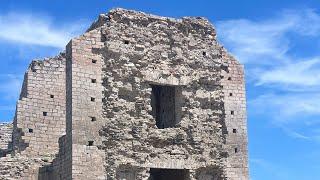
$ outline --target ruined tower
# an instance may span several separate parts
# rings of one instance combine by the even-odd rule
[[[243,66],[236,60],[217,42],[215,30],[207,19],[187,17],[180,19],[167,18],[123,9],[115,9],[106,14],[101,14],[96,22],[82,35],[71,40],[66,47],[66,52],[54,58],[41,62],[33,62],[26,75],[13,126],[12,145],[13,155],[24,156],[28,154],[34,159],[39,158],[47,163],[37,162],[38,171],[27,171],[22,176],[31,179],[119,179],[132,180],[136,179],[155,180],[161,179],[176,180],[192,179],[208,180],[215,179],[248,180],[246,110]],[[0,163],[5,160],[0,157]]]

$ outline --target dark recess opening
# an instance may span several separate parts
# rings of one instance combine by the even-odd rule
[[[50,98],[54,98],[54,95],[50,95]]]
[[[151,85],[152,87],[152,95],[151,100],[153,115],[155,118],[156,122],[156,126],[160,129],[169,128],[169,127],[173,127],[178,123],[180,122],[181,107],[180,103],[181,97],[181,87],[175,86],[167,86],[155,85]]]
[[[207,55],[206,52],[202,52],[203,56],[206,56]]]
[[[96,121],[96,117],[91,117],[91,121],[93,122]]]
[[[151,168],[150,171],[150,179],[153,180],[183,180],[188,179],[188,174],[189,174],[188,170],[182,169],[161,169]]]
[[[88,146],[93,146],[94,145],[94,141],[88,141]]]
[[[233,133],[237,133],[237,130],[235,129],[233,129]]]
[[[47,112],[43,112],[43,116],[47,116]]]
[[[91,101],[94,102],[95,102],[95,98],[91,97]]]
[[[93,83],[96,83],[96,79],[91,79],[92,84]]]
[[[33,133],[33,129],[29,128],[28,131],[29,129],[29,133]]]
[[[98,61],[93,59],[92,59],[92,63],[96,64],[95,63]]]

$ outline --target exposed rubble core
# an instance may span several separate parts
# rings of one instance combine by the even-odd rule
[[[243,66],[231,56],[217,43],[215,30],[209,21],[204,18],[187,17],[180,19],[167,18],[123,9],[115,9],[106,14],[101,14],[96,22],[82,35],[69,41],[65,52],[56,57],[40,61],[33,61],[26,73],[12,130],[9,125],[1,126],[0,155],[7,156],[0,159],[0,179],[63,180],[75,179],[85,180],[89,179],[154,180],[162,179],[173,180],[221,180],[225,179],[236,180],[248,180],[246,112]]]
[[[11,123],[0,123],[0,157],[4,157],[5,156],[9,153],[11,152],[12,148],[12,135],[13,127]]]

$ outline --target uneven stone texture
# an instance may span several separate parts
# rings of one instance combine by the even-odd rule
[[[43,173],[39,172],[39,168],[48,164],[50,164],[49,163],[42,160],[42,159],[26,157],[22,156],[17,156],[13,157],[10,156],[6,157],[0,158],[0,165],[1,163],[0,170],[0,180],[36,180],[41,179],[42,174]]]
[[[65,132],[65,61],[64,54],[61,54],[56,57],[39,61],[33,61],[26,72],[21,93],[20,98],[17,104],[16,117],[15,115],[14,122],[13,145],[16,153],[26,154],[32,157],[39,157],[46,156],[51,159],[53,158],[58,151],[58,140]]]
[[[0,159],[0,179],[34,179],[49,180],[94,179],[151,180],[160,178],[171,179],[207,180],[215,179],[248,180],[246,112],[243,66],[231,56],[217,42],[215,29],[206,19],[186,17],[181,19],[174,19],[121,9],[115,9],[106,14],[101,14],[96,22],[82,35],[71,40],[66,48],[66,52],[44,61],[33,61],[26,73],[13,125],[13,158],[9,155]],[[10,147],[9,133],[7,126],[0,126],[6,136],[1,139],[0,148]]]
[[[12,135],[13,125],[10,123],[0,123],[0,157],[6,156],[6,154],[10,152],[12,149]]]

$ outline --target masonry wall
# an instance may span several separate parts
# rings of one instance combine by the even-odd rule
[[[67,178],[78,179],[106,179],[105,174],[104,165],[105,159],[104,152],[98,149],[98,146],[101,146],[101,139],[99,135],[99,128],[101,128],[103,123],[102,114],[103,113],[102,108],[102,74],[101,72],[103,63],[101,54],[98,51],[102,46],[100,31],[98,28],[94,30],[90,31],[79,37],[72,40],[69,44],[67,50],[67,78],[67,93],[68,91],[67,108],[68,115],[67,120],[67,134],[68,144],[71,144],[72,149],[68,149],[72,151],[70,159],[72,172]]]
[[[2,157],[4,156],[11,151],[12,147],[12,133],[13,127],[12,123],[0,123],[0,157]]]
[[[226,117],[225,120],[227,128],[227,133],[226,146],[229,156],[227,159],[227,169],[226,167],[227,177],[230,179],[245,180],[249,179],[248,160],[248,152],[247,145],[248,147],[247,130],[246,105],[245,89],[244,72],[244,67],[239,62],[229,55],[224,50],[223,55],[223,62],[225,66],[223,73],[223,77],[222,81],[224,94],[225,110]]]
[[[104,95],[106,99],[104,106],[104,119],[106,123],[103,129],[104,147],[107,157],[107,168],[108,178],[115,179],[122,177],[134,177],[131,179],[148,179],[150,168],[175,169],[186,169],[190,172],[189,179],[198,179],[202,177],[223,179],[223,151],[222,146],[224,142],[223,131],[224,124],[223,99],[222,87],[220,82],[221,70],[221,65],[219,61],[220,46],[215,42],[215,31],[207,20],[203,19],[189,18],[178,20],[149,15],[130,11],[110,11],[107,26],[101,30],[106,40],[103,50],[105,65],[104,72]],[[180,120],[174,127],[161,129],[157,127],[152,105],[152,85],[172,86],[179,88],[181,93],[181,99],[176,108],[181,108]],[[168,92],[159,98],[167,98],[171,94]],[[166,116],[162,116],[170,121]]]
[[[188,171],[185,175],[191,180],[224,179],[249,180],[248,166],[245,89],[243,67],[217,43],[215,30],[207,20],[202,18],[193,18],[173,19],[120,9],[115,9],[106,14],[100,15],[98,21],[93,24],[85,34],[71,40],[66,49],[66,53],[43,61],[33,61],[26,72],[13,124],[13,148],[16,156],[0,158],[0,179],[25,179],[32,180],[111,179],[150,179],[150,169],[172,169]],[[165,121],[175,118],[175,122],[168,122],[170,127],[157,127],[152,90],[153,86],[171,87],[161,95],[168,106],[161,105],[160,111],[174,110],[175,115],[161,114]],[[12,127],[0,125],[0,156],[4,154],[3,149],[10,147],[10,132]],[[171,99],[174,93],[175,99]]]
[[[58,138],[65,134],[65,101],[66,96],[65,89],[65,58],[63,53],[53,58],[47,59],[43,61],[33,61],[26,72],[21,93],[20,98],[17,104],[16,115],[14,119],[13,143],[15,152],[23,155],[27,155],[30,157],[43,157],[52,160],[58,152]]]

